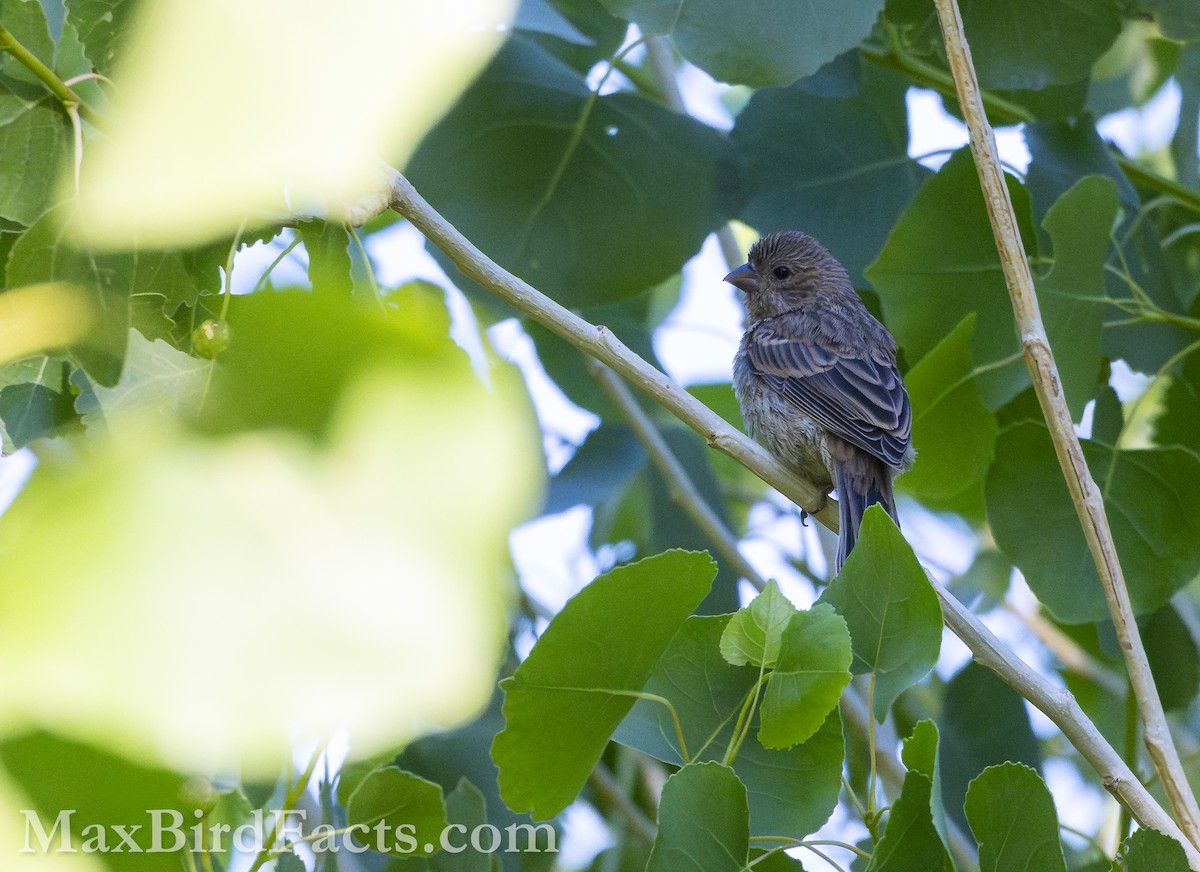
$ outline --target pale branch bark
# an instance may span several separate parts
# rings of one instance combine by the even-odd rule
[[[1144,741],[1178,822],[1194,846],[1200,846],[1200,809],[1190,788],[1172,738],[1142,642],[1099,489],[1088,468],[1061,387],[1061,383],[1042,320],[1031,274],[996,149],[994,134],[985,113],[981,93],[955,0],[935,0],[958,100],[970,132],[970,143],[1022,342],[1026,364],[1099,576],[1122,650],[1144,728]]]
[[[766,451],[625,346],[607,327],[592,325],[544,295],[491,260],[435,211],[401,174],[395,172],[391,186],[391,208],[410,220],[424,235],[453,260],[460,271],[577,348],[612,368],[702,436],[710,446],[729,455],[828,526],[837,527],[837,507],[815,485],[796,476]]]
[[[461,272],[579,349],[612,368],[701,435],[799,505],[812,505],[819,489],[792,474],[741,433],[623,345],[607,329],[589,324],[495,264],[428,204],[398,172],[393,176],[391,205],[454,261]],[[1100,775],[1106,788],[1125,806],[1142,826],[1153,827],[1182,842],[1194,869],[1200,871],[1200,854],[1142,785],[1077,704],[1073,696],[1033,670],[939,584],[935,583],[946,623],[972,651],[975,658],[1051,718]],[[828,526],[836,526],[836,509],[832,504],[815,516]]]

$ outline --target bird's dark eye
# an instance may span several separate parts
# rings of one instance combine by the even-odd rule
[[[785,280],[792,274],[790,269],[786,266],[778,266],[772,271],[775,277],[780,280]]]

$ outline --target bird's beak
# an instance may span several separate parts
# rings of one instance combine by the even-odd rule
[[[724,277],[724,281],[730,283],[746,293],[753,293],[759,291],[759,282],[757,276],[749,263],[746,263],[734,270]]]

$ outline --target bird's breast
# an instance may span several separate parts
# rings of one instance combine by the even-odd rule
[[[746,427],[751,437],[779,460],[799,475],[820,486],[832,487],[831,462],[821,429],[815,420],[800,411],[755,372],[744,350],[739,350],[734,362],[734,388]]]

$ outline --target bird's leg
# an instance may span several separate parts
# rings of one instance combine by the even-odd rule
[[[808,527],[807,520],[810,516],[821,512],[826,507],[829,493],[834,489],[831,487],[821,494],[814,511],[811,512],[804,507],[800,507],[800,519],[802,526]]]

